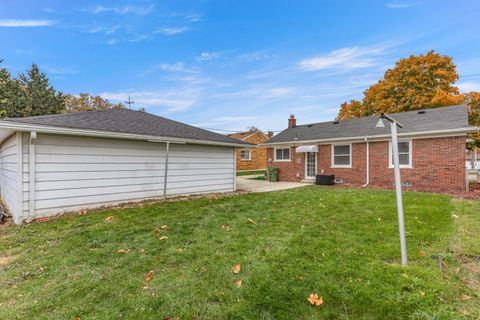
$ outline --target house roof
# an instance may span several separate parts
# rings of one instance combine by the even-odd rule
[[[231,134],[228,134],[227,136],[235,139],[244,141],[247,138],[257,133],[264,135],[260,130],[255,130],[257,131],[248,131]]]
[[[333,121],[300,125],[286,129],[270,139],[266,144],[296,143],[299,142],[330,140],[343,140],[367,137],[388,137],[390,133],[390,128],[388,121],[384,120],[385,128],[376,128],[379,116],[371,116],[347,120]],[[403,124],[403,128],[398,129],[398,135],[430,134],[437,131],[445,133],[450,132],[475,132],[479,128],[468,125],[468,114],[466,105],[453,106],[405,112],[390,114],[394,119]]]
[[[6,118],[1,120],[0,126],[7,127],[9,123],[14,124],[23,124],[37,126],[43,126],[87,130],[92,130],[102,132],[109,132],[121,134],[126,137],[130,134],[152,137],[161,137],[184,139],[194,141],[199,141],[235,145],[249,145],[249,144],[226,136],[162,117],[144,112],[125,109],[106,109],[108,110],[90,111],[75,113],[40,116],[17,118]]]

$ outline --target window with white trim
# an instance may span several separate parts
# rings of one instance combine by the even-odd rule
[[[351,166],[351,144],[346,144],[344,145],[332,145],[332,167],[345,168],[350,168]]]
[[[401,168],[411,168],[412,166],[412,142],[410,141],[399,141],[398,143],[399,159],[399,163]],[[389,147],[390,148],[389,155],[389,163],[390,163],[389,167],[392,168],[394,167],[393,160],[393,146],[391,141],[390,140]]]
[[[275,161],[290,161],[290,148],[276,148],[275,151]]]
[[[251,151],[247,149],[242,149],[240,153],[240,157],[242,161],[250,161],[251,159]]]

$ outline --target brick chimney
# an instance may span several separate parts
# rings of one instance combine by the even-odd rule
[[[292,114],[291,114],[289,119],[288,120],[288,127],[291,128],[296,126],[296,120],[294,115]]]

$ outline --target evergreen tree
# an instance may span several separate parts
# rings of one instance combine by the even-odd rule
[[[44,73],[40,71],[37,65],[34,62],[26,74],[20,74],[18,81],[21,88],[21,94],[19,100],[22,111],[22,116],[33,116],[55,114],[61,113],[65,108],[65,100],[63,95],[61,92],[57,92],[49,83],[48,79]]]
[[[19,99],[21,92],[19,84],[17,80],[11,77],[10,73],[4,68],[0,68],[0,117],[18,117],[22,116],[20,106]],[[0,60],[0,63],[4,61]]]

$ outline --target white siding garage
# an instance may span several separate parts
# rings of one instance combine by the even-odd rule
[[[162,143],[59,135],[38,134],[35,143],[35,161],[33,166],[35,181],[33,188],[34,193],[34,209],[33,216],[29,214],[30,204],[30,175],[29,134],[23,134],[23,217],[29,219],[53,215],[61,213],[133,201],[163,197],[164,186],[166,145]],[[232,147],[209,146],[188,144],[170,144],[169,161],[167,176],[167,196],[211,192],[234,192],[234,160]]]
[[[1,143],[0,154],[0,187],[2,198],[17,222],[28,221],[36,218],[49,216],[129,202],[160,198],[164,196],[173,196],[206,193],[231,192],[235,190],[235,141],[228,143],[203,142],[198,144],[194,139],[176,139],[164,141],[164,137],[160,139],[135,137],[131,139],[107,137],[103,133],[98,135],[82,132],[82,135],[37,131],[15,133]]]

